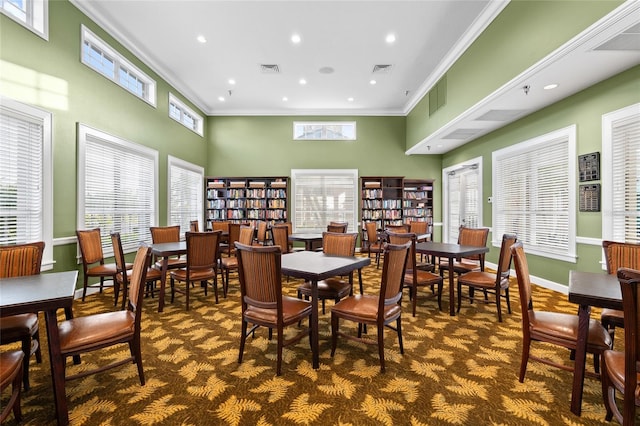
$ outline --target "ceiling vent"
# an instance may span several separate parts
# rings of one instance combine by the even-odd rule
[[[526,113],[526,110],[490,110],[484,114],[474,120],[479,121],[492,121],[505,122],[513,120],[518,117]]]
[[[260,66],[262,74],[279,74],[280,72],[279,66],[276,64],[261,64]]]
[[[640,23],[628,29],[608,40],[594,49],[602,51],[610,50],[617,51],[640,51]]]
[[[374,74],[387,74],[391,72],[392,66],[391,64],[377,64],[379,65],[374,65],[372,72]]]
[[[475,136],[484,131],[484,129],[466,129],[458,129],[454,131],[443,137],[443,139],[450,139],[465,140]]]

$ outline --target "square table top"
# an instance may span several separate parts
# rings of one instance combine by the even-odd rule
[[[36,312],[55,308],[72,307],[78,273],[77,271],[66,271],[11,278],[0,278],[0,315],[5,316],[28,312]]]
[[[347,274],[352,271],[369,265],[371,261],[369,257],[348,257],[328,255],[322,252],[310,251],[300,251],[282,255],[281,260],[281,269],[283,274],[299,278],[303,278],[311,280],[319,280],[338,275]]]

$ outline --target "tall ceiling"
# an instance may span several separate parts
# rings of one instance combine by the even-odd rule
[[[340,0],[262,0],[258,1],[188,0],[70,0],[79,8],[208,115],[406,115],[507,4],[509,0]],[[613,75],[640,63],[640,1],[629,0],[614,13],[520,75],[410,149],[407,154],[441,154]],[[622,45],[602,45],[622,34],[629,36]],[[557,90],[542,92],[542,86],[550,83],[560,84]],[[299,43],[292,42],[292,35],[299,35]],[[396,38],[392,43],[385,40],[390,34]]]

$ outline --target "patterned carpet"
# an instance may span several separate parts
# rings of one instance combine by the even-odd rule
[[[569,412],[572,373],[531,362],[524,383],[519,383],[517,377],[521,352],[521,320],[516,282],[512,282],[512,314],[504,314],[504,323],[498,323],[493,305],[465,303],[459,316],[449,317],[446,300],[440,313],[434,299],[419,299],[417,317],[411,317],[408,299],[404,300],[403,331],[405,354],[400,356],[395,333],[385,333],[386,374],[380,374],[377,347],[339,339],[336,357],[330,358],[330,308],[333,302],[327,302],[327,313],[320,316],[320,369],[312,370],[309,343],[306,339],[284,350],[283,375],[275,376],[275,339],[269,342],[267,331],[262,329],[247,341],[243,364],[237,364],[240,327],[239,288],[237,278],[231,281],[229,296],[216,305],[211,291],[206,298],[200,287],[192,291],[191,310],[185,312],[183,296],[177,296],[173,304],[168,303],[163,313],[157,313],[157,299],[145,298],[142,338],[146,386],[140,386],[135,366],[130,365],[67,383],[70,422],[74,425],[457,425],[593,425],[605,423],[599,382],[586,378],[582,418]],[[23,394],[23,425],[55,425],[48,355],[42,364],[31,363],[31,390]],[[577,309],[564,295],[540,288],[534,288],[535,308],[576,313]],[[112,309],[112,292],[105,292],[74,303],[74,316],[80,316]],[[101,358],[119,358],[129,351],[125,345],[96,354],[84,355],[82,365],[68,367],[68,373],[98,363]],[[371,292],[379,282],[379,270],[372,266],[363,271],[365,292]],[[567,351],[536,344],[534,351],[570,363]],[[284,282],[287,293],[294,295],[298,281]],[[621,345],[622,333],[616,333],[616,344]]]

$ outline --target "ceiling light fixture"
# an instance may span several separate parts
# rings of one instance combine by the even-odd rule
[[[348,99],[347,97],[348,102],[353,102],[354,100],[354,98],[353,97],[349,97]]]
[[[370,80],[370,82],[368,82],[372,85],[375,85],[377,83],[376,80]]]
[[[200,36],[197,36],[197,41],[201,43],[205,43],[207,42],[206,38],[202,35],[198,35]]]
[[[391,33],[386,36],[385,41],[389,44],[391,44],[395,42],[396,40],[396,36],[392,33]]]
[[[291,41],[295,44],[299,44],[301,42],[301,38],[300,35],[296,34],[293,34],[291,37]]]
[[[299,80],[299,84],[302,85],[306,85],[307,83],[307,81],[303,78]]]
[[[288,99],[285,95],[283,98],[282,96],[282,101],[285,102],[289,101],[288,100]]]
[[[233,85],[237,84],[236,83],[235,79],[229,79],[228,82],[229,84]]]
[[[558,84],[554,83],[552,84],[550,84],[543,87],[545,91],[546,90],[550,90],[554,89],[558,87]]]
[[[218,99],[220,102],[224,102],[225,100],[225,98],[221,96],[219,96]]]

